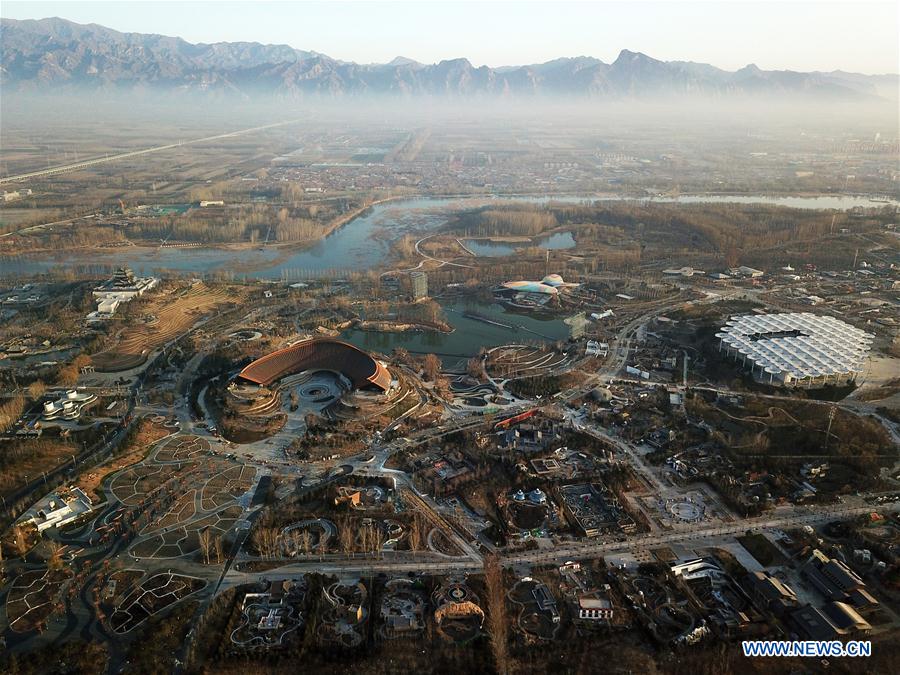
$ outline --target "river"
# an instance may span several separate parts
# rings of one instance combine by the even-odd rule
[[[174,273],[203,274],[233,271],[236,267],[243,271],[234,273],[234,278],[256,278],[287,281],[326,276],[339,278],[349,271],[370,269],[382,263],[388,252],[390,242],[406,232],[434,230],[445,223],[452,211],[500,201],[562,202],[634,200],[617,196],[584,196],[541,197],[525,196],[493,197],[414,198],[378,204],[317,243],[290,254],[279,248],[262,246],[256,248],[198,247],[183,248],[129,247],[92,251],[89,258],[63,252],[53,255],[42,253],[0,257],[0,276],[29,276],[57,269],[69,269],[82,276],[104,276],[117,266],[128,265],[139,275]],[[886,205],[864,197],[827,195],[811,197],[721,196],[685,195],[680,197],[654,198],[655,203],[757,203],[807,209],[848,209],[860,206],[877,207]],[[516,246],[505,242],[468,241],[467,245],[480,256],[499,256],[512,254]],[[545,248],[571,248],[574,244],[571,233],[561,232],[535,243]],[[900,202],[892,201],[890,205],[899,206]]]

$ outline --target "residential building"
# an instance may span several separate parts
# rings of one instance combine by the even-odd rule
[[[418,271],[410,272],[411,294],[413,301],[417,301],[422,300],[428,297],[428,278],[425,272]]]

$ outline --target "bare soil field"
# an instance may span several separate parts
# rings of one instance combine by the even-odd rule
[[[862,380],[862,384],[851,397],[863,401],[880,401],[893,398],[900,390],[900,358],[878,355],[873,355]],[[893,401],[896,407],[896,400]]]

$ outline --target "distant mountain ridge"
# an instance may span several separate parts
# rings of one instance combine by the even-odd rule
[[[0,84],[7,90],[42,92],[46,91],[91,90],[126,91],[145,89],[223,93],[251,96],[263,93],[292,97],[356,95],[509,96],[568,96],[611,99],[665,95],[678,96],[758,96],[801,97],[832,100],[865,100],[897,89],[897,75],[862,75],[837,71],[830,73],[761,70],[752,64],[732,73],[703,63],[658,60],[638,52],[623,50],[611,65],[591,57],[562,58],[540,64],[495,68],[475,67],[464,57],[427,65],[401,56],[386,64],[358,64],[283,45],[265,45],[253,42],[225,42],[195,45],[178,38],[151,34],[123,33],[95,24],[83,25],[58,18],[22,21],[7,19],[0,20]]]

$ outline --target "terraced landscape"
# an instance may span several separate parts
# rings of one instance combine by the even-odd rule
[[[153,350],[173,340],[188,330],[205,315],[228,304],[242,302],[244,292],[221,286],[212,288],[200,281],[172,297],[173,293],[156,295],[144,311],[146,319],[142,322],[134,322],[118,333],[113,344],[104,351],[93,355],[92,360],[95,369],[104,372],[115,372],[127,370],[141,365]]]
[[[513,378],[527,376],[547,375],[553,373],[557,373],[568,364],[570,358],[564,353],[560,353],[550,347],[534,347],[523,345],[508,345],[490,350],[485,361],[485,367],[488,374],[495,378]]]

